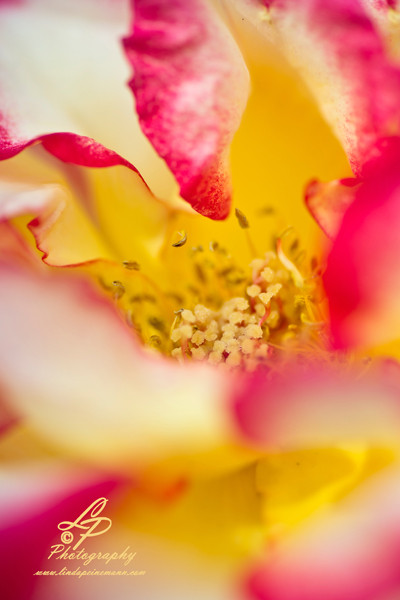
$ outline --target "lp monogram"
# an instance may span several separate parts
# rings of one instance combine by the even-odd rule
[[[99,498],[92,503],[86,510],[81,513],[74,522],[66,521],[60,522],[57,528],[64,532],[61,535],[61,541],[66,544],[71,544],[75,538],[71,530],[75,528],[84,531],[80,535],[80,537],[73,547],[73,550],[76,550],[86,538],[101,535],[110,529],[112,522],[110,518],[106,517],[98,516],[103,510],[108,500],[105,498]]]

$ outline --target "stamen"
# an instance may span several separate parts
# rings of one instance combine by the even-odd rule
[[[140,266],[138,262],[136,261],[131,260],[127,260],[122,263],[125,268],[129,270],[140,270]]]
[[[249,286],[246,291],[248,296],[252,298],[256,298],[261,292],[262,291],[260,286],[254,284],[250,286]]]
[[[305,279],[294,262],[285,255],[279,239],[276,252],[267,252],[263,258],[254,258],[250,264],[251,274],[244,277],[240,284],[230,279],[231,274],[237,270],[232,260],[225,268],[219,269],[215,261],[210,261],[204,253],[201,263],[208,271],[206,287],[211,284],[211,273],[216,274],[224,283],[226,292],[234,293],[234,288],[238,289],[239,293],[219,302],[216,299],[215,289],[211,296],[213,307],[198,303],[191,308],[186,308],[180,312],[180,321],[175,320],[171,332],[171,340],[174,345],[181,344],[184,337],[185,343],[184,354],[196,360],[206,360],[213,364],[225,363],[229,368],[255,369],[261,364],[269,364],[276,359],[276,353],[290,342],[292,348],[296,341],[310,348],[318,341],[322,325],[315,307],[314,290],[318,284],[316,278],[306,285]],[[209,251],[215,255],[219,253],[219,245],[213,242],[209,246]],[[173,351],[173,356],[178,354]]]
[[[282,364],[286,359],[287,349],[301,357],[326,344],[323,312],[319,305],[323,297],[320,293],[320,268],[314,259],[303,262],[300,270],[298,259],[284,253],[281,237],[277,242],[277,252],[269,251],[252,259],[247,271],[237,264],[229,252],[216,241],[185,250],[192,267],[186,271],[186,279],[179,289],[164,290],[157,279],[151,279],[143,273],[135,260],[127,260],[113,267],[114,278],[100,282],[106,293],[111,294],[129,327],[153,351],[162,352],[182,362],[190,359],[218,364],[226,368],[254,370],[261,366],[276,370],[281,355]],[[240,226],[248,233],[249,222],[238,209],[236,213]],[[186,232],[181,231],[179,240],[172,245],[182,247],[187,241]],[[297,241],[291,245],[291,251],[298,251],[299,245]]]
[[[291,274],[293,278],[295,284],[299,287],[303,287],[304,281],[302,276],[295,265],[287,258],[283,251],[282,244],[282,240],[278,238],[277,243],[277,253],[279,258],[281,262]]]
[[[113,296],[114,300],[119,300],[125,293],[125,288],[123,284],[119,281],[115,280],[117,281],[113,281],[112,284],[115,288],[115,290]]]
[[[237,208],[235,208],[235,215],[241,228],[244,229],[248,229],[249,227],[249,223],[247,218],[243,212]]]
[[[249,248],[253,256],[257,256],[257,252],[255,248],[255,246],[248,231],[250,226],[247,218],[243,212],[237,208],[235,208],[235,215],[238,221],[240,227],[245,230],[246,237]]]
[[[172,246],[175,247],[182,247],[187,241],[187,235],[185,231],[181,231],[177,233],[180,237],[180,239],[176,242],[172,243]]]
[[[275,208],[271,206],[265,205],[267,206],[262,207],[257,211],[259,216],[263,217],[264,216],[269,216],[275,214]]]

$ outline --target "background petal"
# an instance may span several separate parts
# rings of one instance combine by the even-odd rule
[[[37,274],[2,265],[0,273],[3,288],[1,316],[2,340],[0,346],[1,366],[0,377],[10,403],[28,423],[46,439],[68,451],[117,468],[131,461],[141,462],[171,455],[209,450],[231,440],[228,409],[226,404],[228,383],[223,381],[223,374],[200,364],[182,365],[147,353],[107,302],[98,296],[81,279],[74,279],[73,275]]]
[[[399,470],[394,468],[372,480],[366,487],[356,492],[333,510],[322,512],[303,530],[294,535],[292,539],[271,550],[268,561],[254,570],[248,581],[249,597],[259,600],[318,600],[322,598],[332,600],[374,600],[398,597],[400,589],[400,568],[399,561],[400,539],[400,506]]]
[[[400,290],[399,267],[400,240],[398,234],[400,223],[400,180],[398,174],[397,160],[392,163],[388,160],[387,166],[366,181],[358,190],[354,201],[346,213],[328,259],[324,282],[329,301],[331,325],[335,343],[338,347],[357,346],[371,347],[398,339],[400,335],[400,326],[398,306],[398,297]]]
[[[133,165],[144,172],[149,181],[153,180],[155,191],[167,199],[175,190],[173,179],[142,133],[132,106],[130,91],[126,84],[129,76],[129,67],[122,49],[121,38],[129,30],[130,12],[129,0],[91,0],[83,2],[76,0],[23,0],[19,2],[2,2],[0,6],[0,34],[3,42],[0,54],[0,158],[7,158],[22,150],[27,144],[41,140],[46,149],[65,161],[90,166],[106,166],[118,164]]]
[[[63,461],[48,458],[40,461],[31,460],[22,465],[15,461],[3,465],[0,471],[0,478],[2,489],[2,497],[0,505],[0,557],[2,564],[2,589],[7,598],[14,600],[32,600],[37,583],[34,573],[40,569],[49,569],[47,558],[51,544],[59,542],[57,523],[69,515],[78,515],[98,497],[113,495],[118,482],[109,475]]]
[[[362,366],[349,365],[348,371],[335,367],[325,367],[317,362],[305,364],[303,369],[288,364],[284,372],[268,377],[262,372],[256,373],[236,387],[235,412],[238,424],[244,435],[258,447],[285,450],[292,450],[298,448],[320,447],[324,448],[356,445],[376,447],[398,447],[400,421],[399,382],[398,370],[395,378],[372,371],[364,376]]]
[[[44,255],[43,261],[53,266],[67,266],[100,259],[114,260],[123,272],[122,262],[129,259],[137,261],[148,274],[157,269],[158,276],[162,270],[156,259],[163,244],[170,211],[166,205],[153,196],[140,176],[134,171],[118,165],[107,168],[86,168],[76,165],[68,165],[44,152],[41,147],[30,148],[7,161],[0,163],[0,219],[12,219],[25,236],[27,226],[34,236],[38,247]]]
[[[400,427],[399,376],[398,365],[377,364],[368,371],[355,371],[347,364],[345,371],[310,367],[307,374],[303,366],[268,379],[261,374],[255,374],[239,393],[236,403],[238,421],[247,439],[270,452],[259,474],[259,488],[271,510],[268,514],[283,518],[286,504],[295,513],[303,510],[302,519],[289,531],[271,527],[270,542],[266,548],[264,561],[253,569],[247,583],[248,597],[260,600],[375,600],[386,597],[384,593],[399,592],[399,576],[400,512],[399,507],[399,431]],[[354,458],[354,468],[346,473],[346,462],[331,462],[337,452]],[[314,508],[306,499],[315,495],[314,485],[324,483],[323,494]],[[272,505],[278,490],[278,507]],[[318,456],[323,467],[318,469]]]
[[[363,165],[370,156],[377,139],[399,131],[400,121],[400,110],[398,100],[400,89],[400,71],[391,62],[385,51],[381,38],[359,0],[335,0],[329,3],[322,0],[276,0],[260,2],[256,0],[237,0],[234,4],[245,19],[249,19],[266,39],[281,51],[305,82],[316,99],[322,112],[333,128],[344,146],[355,174],[360,174]]]

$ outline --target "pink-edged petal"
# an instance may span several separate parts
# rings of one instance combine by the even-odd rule
[[[360,182],[356,179],[344,179],[327,182],[311,181],[307,186],[305,192],[305,202],[311,214],[321,228],[329,238],[333,239],[337,233],[344,215],[347,209],[353,201],[357,187]]]
[[[145,571],[144,576],[125,577],[121,576],[85,577],[46,577],[36,578],[36,594],[32,600],[71,600],[77,598],[99,600],[119,599],[128,600],[133,597],[142,600],[187,600],[192,597],[198,600],[232,600],[237,598],[237,577],[238,559],[230,559],[215,552],[206,553],[199,543],[204,527],[210,529],[210,521],[201,509],[197,511],[190,504],[188,520],[182,519],[180,506],[168,509],[141,497],[137,490],[133,490],[129,496],[122,499],[122,508],[115,515],[111,511],[116,503],[112,495],[103,513],[112,518],[112,528],[104,534],[88,541],[86,547],[91,553],[116,551],[119,555],[125,548],[136,553],[128,568]],[[88,566],[82,566],[82,561],[46,560],[42,563],[41,568],[58,568],[75,563],[74,568],[80,564],[80,568],[88,570]],[[106,569],[125,569],[124,561],[109,562]],[[103,560],[91,561],[90,569],[102,568]],[[154,524],[148,532],[149,521],[153,516]],[[199,501],[199,505],[203,504],[207,488]],[[191,537],[182,541],[179,534]],[[210,505],[216,504],[209,498]],[[171,522],[171,516],[175,526]]]
[[[172,454],[210,449],[229,439],[231,434],[227,404],[228,382],[224,381],[223,374],[202,365],[182,365],[145,351],[111,306],[71,273],[44,274],[40,277],[3,264],[0,269],[1,295],[0,326],[3,333],[0,345],[0,377],[12,406],[42,435],[56,445],[117,468],[131,461],[140,461]]]
[[[350,370],[345,373],[311,364],[308,369],[295,367],[271,378],[262,373],[254,374],[238,391],[235,407],[238,425],[248,441],[278,457],[283,453],[294,453],[296,459],[286,464],[286,470],[275,469],[278,482],[287,477],[289,487],[295,498],[293,512],[300,506],[295,491],[305,492],[303,481],[307,479],[307,464],[302,462],[302,452],[307,451],[318,460],[318,453],[333,449],[354,452],[359,461],[350,484],[313,512],[294,529],[281,536],[279,528],[268,547],[264,562],[254,569],[247,582],[248,597],[259,600],[373,600],[400,586],[399,553],[400,542],[399,469],[395,462],[399,452],[400,412],[400,390],[399,365],[385,363],[365,373]],[[264,480],[266,506],[271,500],[272,481]],[[316,477],[313,469],[317,463],[311,461],[311,478]],[[383,462],[375,460],[380,452]],[[329,460],[324,470],[329,473]]]
[[[65,132],[50,134],[36,137],[21,143],[14,143],[9,139],[0,137],[0,160],[4,160],[14,156],[26,148],[36,143],[40,142],[45,149],[63,162],[75,164],[87,167],[108,167],[118,165],[124,165],[131,169],[140,175],[138,170],[126,160],[113,151],[106,148],[101,144],[92,139],[87,137]]]
[[[312,363],[302,369],[288,365],[284,374],[271,377],[262,372],[257,373],[242,382],[236,389],[234,412],[239,427],[245,437],[258,447],[276,450],[292,450],[298,448],[320,447],[325,448],[357,444],[361,446],[382,447],[390,445],[398,446],[400,425],[399,370],[392,376],[373,372],[370,377],[360,379],[357,372],[342,373],[337,369],[326,369],[317,363]]]
[[[271,550],[269,560],[256,568],[248,579],[247,589],[252,600],[342,600],[376,600],[386,598],[397,598],[400,590],[400,472],[397,468],[372,479],[362,490],[356,492],[333,510],[328,510],[315,518],[306,529],[294,535],[292,539]]]
[[[97,2],[90,0],[83,5],[76,1],[65,3],[60,1],[50,2],[43,0],[23,0],[19,2],[2,3],[0,7],[0,30],[3,41],[3,49],[0,54],[0,75],[1,85],[0,102],[1,124],[3,132],[2,156],[6,157],[4,145],[12,152],[12,148],[45,134],[68,131],[90,136],[118,151],[116,143],[118,112],[122,110],[121,99],[126,74],[123,56],[119,48],[119,39],[126,30],[129,20],[129,4],[123,0]]]
[[[332,333],[337,347],[358,346],[372,346],[398,339],[400,335],[400,317],[398,307],[398,299],[400,291],[399,263],[398,258],[400,254],[400,180],[397,166],[389,163],[388,167],[365,182],[357,192],[355,200],[346,213],[328,259],[324,282],[329,302]]]
[[[229,211],[231,196],[231,186],[228,162],[229,145],[238,126],[248,96],[248,74],[240,52],[216,13],[209,8],[204,0],[136,0],[134,4],[134,20],[131,35],[124,39],[125,50],[135,72],[130,84],[134,94],[141,127],[159,154],[166,162],[178,181],[182,197],[189,202],[196,211],[214,219],[224,219]]]
[[[0,53],[0,159],[9,158],[33,143],[42,142],[45,148],[62,160],[86,166],[104,167],[119,164],[140,169],[159,194],[167,196],[171,193],[168,172],[141,131],[132,106],[130,91],[126,84],[129,74],[129,68],[121,46],[121,38],[128,31],[131,11],[129,0],[98,0],[64,2],[60,0],[22,0],[18,2],[0,2],[0,35],[3,41]]]
[[[31,600],[38,582],[34,574],[37,570],[50,568],[47,558],[51,544],[60,542],[57,524],[70,516],[74,518],[99,497],[113,498],[118,482],[115,477],[61,461],[48,459],[40,462],[28,461],[23,466],[17,462],[5,465],[0,470],[0,478],[2,493],[0,504],[0,558],[2,565],[2,593],[8,598],[15,600]]]
[[[324,116],[332,126],[343,145],[349,158],[354,173],[358,176],[362,171],[363,164],[371,157],[377,140],[398,131],[400,126],[400,106],[398,100],[400,93],[400,70],[392,64],[386,53],[380,36],[359,0],[302,0],[235,0],[234,6],[259,29],[260,33],[270,42],[278,47],[303,79],[315,97]]]
[[[19,155],[0,164],[0,221],[22,215],[31,218],[28,227],[34,236],[38,249],[44,253],[43,259],[48,265],[65,266],[101,259],[116,260],[121,266],[122,261],[134,257],[148,275],[156,269],[161,272],[161,264],[156,258],[163,242],[171,211],[167,204],[154,196],[137,171],[118,164],[105,169],[93,167],[89,168],[76,165],[69,165],[48,155],[41,146],[28,149]],[[132,235],[132,224],[135,224],[135,235]]]

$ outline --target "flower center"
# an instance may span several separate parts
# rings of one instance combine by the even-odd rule
[[[324,322],[320,304],[317,300],[318,284],[315,264],[309,267],[306,277],[284,252],[281,240],[277,240],[277,252],[269,251],[263,257],[252,260],[248,274],[242,278],[229,280],[230,269],[218,273],[231,293],[229,298],[215,305],[194,302],[177,311],[171,330],[170,336],[173,346],[170,354],[179,360],[190,358],[197,360],[205,360],[211,363],[253,370],[260,364],[275,362],[282,349],[290,347],[297,352],[307,352],[323,345]]]
[[[207,248],[199,247],[187,249],[183,232],[175,251],[185,253],[190,265],[181,281],[180,289],[163,291],[140,271],[140,267],[136,261],[124,261],[125,273],[136,277],[125,277],[123,281],[116,280],[106,288],[112,291],[115,300],[129,322],[145,345],[181,361],[193,359],[234,368],[255,369],[261,364],[275,367],[284,360],[288,349],[299,356],[315,354],[316,348],[320,351],[326,347],[325,320],[321,293],[320,274],[316,260],[306,263],[303,252],[299,254],[297,239],[284,249],[282,239],[278,239],[275,251],[267,251],[263,257],[252,259],[247,272],[239,267],[229,252],[212,241]]]

